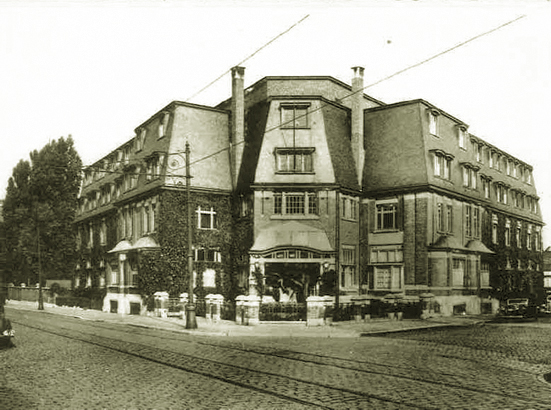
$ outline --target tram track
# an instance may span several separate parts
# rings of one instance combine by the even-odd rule
[[[135,342],[122,341],[116,338],[96,335],[93,329],[129,335],[128,328],[120,329],[96,322],[86,322],[87,332],[77,332],[68,328],[58,328],[54,330],[15,321],[16,324],[28,327],[128,354],[188,372],[198,374],[237,385],[241,387],[265,393],[306,405],[321,408],[341,408],[344,402],[348,403],[345,408],[363,408],[371,406],[375,408],[384,408],[383,404],[400,407],[415,408],[440,408],[436,406],[417,405],[414,400],[385,392],[381,394],[374,394],[352,388],[346,388],[276,373],[233,364],[198,356],[205,347],[246,355],[260,355],[268,362],[276,360],[288,360],[322,368],[329,369],[334,372],[351,372],[370,377],[375,376],[387,379],[394,379],[394,384],[409,383],[416,383],[422,391],[428,385],[431,389],[436,386],[459,395],[472,394],[491,395],[497,400],[517,401],[533,407],[533,401],[511,394],[445,382],[438,379],[455,375],[447,372],[432,372],[430,376],[410,367],[392,365],[271,348],[262,349],[192,340],[180,337],[167,337],[168,332],[153,333],[144,329],[133,329],[132,334],[158,341],[164,344],[177,342],[186,344],[193,353],[189,354]],[[551,400],[539,403],[546,408],[551,407]],[[278,390],[277,386],[285,386],[282,390]],[[291,396],[286,391],[295,391]],[[315,396],[308,392],[317,391]]]

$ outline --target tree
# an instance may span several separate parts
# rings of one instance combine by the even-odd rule
[[[31,266],[31,259],[33,251],[23,237],[23,232],[29,230],[30,219],[30,181],[31,167],[28,161],[20,160],[13,170],[12,175],[9,179],[3,210],[4,223],[6,239],[6,264],[7,268],[6,281],[18,284],[22,282],[27,282],[32,271]]]
[[[4,216],[7,227],[8,259],[11,263],[15,280],[21,282],[32,280],[34,284],[38,278],[38,245],[40,249],[40,261],[44,279],[71,279],[76,253],[73,223],[78,203],[78,195],[80,187],[82,162],[74,147],[74,143],[70,135],[67,139],[61,138],[50,142],[39,151],[33,151],[30,155],[31,162],[21,161],[14,169],[13,175],[9,180],[4,209]]]

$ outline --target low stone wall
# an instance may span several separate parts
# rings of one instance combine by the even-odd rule
[[[38,302],[39,296],[39,288],[27,287],[22,287],[8,286],[7,291],[7,299],[10,300]],[[49,288],[43,287],[42,289],[43,303],[55,303],[55,297],[52,296],[49,291]]]

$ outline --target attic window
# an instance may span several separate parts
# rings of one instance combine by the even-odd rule
[[[310,173],[314,172],[313,165],[313,155],[316,148],[304,148],[276,148],[275,152],[276,160],[276,171],[279,173]]]
[[[433,109],[429,109],[428,111],[429,127],[429,131],[431,135],[438,136],[438,118],[440,114],[437,110]]]
[[[309,124],[308,113],[309,104],[280,104],[281,116],[281,128],[309,128]]]

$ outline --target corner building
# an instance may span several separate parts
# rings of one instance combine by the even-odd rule
[[[232,69],[232,97],[214,108],[175,101],[136,128],[136,137],[85,170],[80,212],[76,222],[82,258],[77,268],[76,285],[107,288],[103,309],[133,314],[145,310],[137,280],[148,254],[172,261],[174,255],[187,253],[184,146],[188,141],[191,148],[193,239],[196,285],[231,298],[240,293],[259,291],[279,299],[289,278],[301,278],[304,292],[295,296],[299,301],[310,294],[337,293],[341,302],[360,294],[382,296],[394,292],[414,298],[430,293],[439,302],[443,315],[460,311],[480,313],[483,299],[522,292],[535,294],[541,290],[541,220],[530,166],[468,133],[466,124],[422,100],[387,105],[363,94],[363,67],[354,67],[351,87],[331,77],[265,77],[245,90],[243,67]],[[163,265],[172,283],[187,276],[185,263]]]

